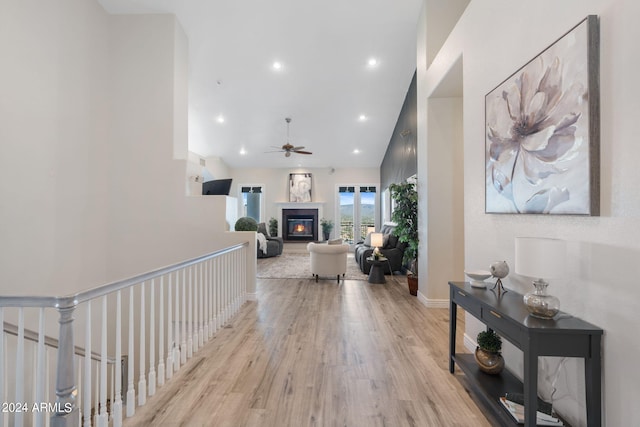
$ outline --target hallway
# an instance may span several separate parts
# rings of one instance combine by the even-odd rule
[[[448,373],[448,310],[426,308],[408,293],[403,275],[397,278],[387,276],[387,285],[371,285],[363,281],[348,280],[339,286],[333,281],[314,282],[306,279],[259,279],[257,287],[258,301],[247,303],[234,318],[141,408],[137,408],[135,416],[125,421],[126,426],[468,426],[486,426],[490,425],[457,379]]]

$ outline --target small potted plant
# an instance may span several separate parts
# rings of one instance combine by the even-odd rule
[[[329,240],[331,231],[332,231],[334,226],[334,222],[332,220],[323,218],[320,221],[321,226],[324,240]]]
[[[480,370],[488,374],[497,374],[501,372],[504,367],[504,360],[501,354],[502,342],[501,337],[489,328],[488,330],[480,332],[477,337],[477,343],[478,345],[475,352],[475,358]]]
[[[271,217],[269,221],[269,232],[270,236],[275,237],[278,235],[278,221],[275,217]]]

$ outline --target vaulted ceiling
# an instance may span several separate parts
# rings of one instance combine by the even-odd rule
[[[316,1],[276,0],[265,1],[181,0],[98,0],[109,13],[173,13],[186,33],[189,44],[189,149],[203,157],[220,156],[230,167],[379,167],[383,157],[416,66],[416,28],[421,0],[340,0]],[[293,154],[289,157],[275,150],[287,142],[286,116],[291,118],[289,140],[294,146],[303,146],[314,155]]]

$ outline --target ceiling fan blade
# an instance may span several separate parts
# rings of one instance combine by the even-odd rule
[[[267,151],[263,153],[279,153],[284,151],[282,150],[277,150],[275,151]]]
[[[282,150],[282,147],[278,146],[269,146],[269,148],[273,148],[275,149]]]
[[[302,146],[295,146],[297,147],[292,147],[291,150],[296,151],[302,150],[306,147]]]
[[[301,154],[305,154],[309,155],[314,153],[307,151],[302,151],[294,150],[295,153]]]

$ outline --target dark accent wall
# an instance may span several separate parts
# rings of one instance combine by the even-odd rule
[[[416,74],[415,72],[408,90],[400,113],[380,168],[380,180],[381,190],[384,191],[391,183],[399,183],[416,174],[417,172],[417,91]]]

